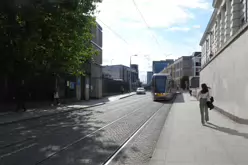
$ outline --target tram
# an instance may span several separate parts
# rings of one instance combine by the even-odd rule
[[[174,96],[176,93],[176,87],[175,82],[172,78],[170,74],[164,73],[157,73],[159,74],[154,74],[152,78],[151,90],[153,99],[154,101],[161,100],[171,100]]]

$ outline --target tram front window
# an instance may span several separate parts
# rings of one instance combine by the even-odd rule
[[[159,76],[155,78],[155,91],[153,92],[158,93],[165,93],[166,83],[166,77],[162,76]]]

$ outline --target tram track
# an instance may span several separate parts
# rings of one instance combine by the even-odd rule
[[[36,143],[37,146],[39,139],[41,139],[47,136],[52,135],[48,132],[57,133],[55,132],[63,129],[67,127],[55,127],[54,129],[50,129],[50,131],[47,130],[47,133],[42,132],[41,131],[39,135],[35,136],[28,137],[24,139],[17,141],[14,142],[9,144],[6,144],[0,147],[0,159],[7,156],[11,156],[8,154],[8,150],[11,150],[11,152],[16,153],[15,151],[20,150],[20,146],[23,146],[21,147],[25,148],[25,146],[32,145],[30,144]],[[143,105],[129,113],[121,117],[116,120],[115,121],[115,122],[143,108],[148,105]],[[105,114],[100,114],[95,116],[97,117],[98,115],[98,117],[102,115],[106,115],[106,113]],[[111,124],[108,124],[101,128],[102,129],[109,125]],[[140,100],[137,100],[132,103],[138,102]],[[113,111],[111,111],[111,110],[109,111],[106,112],[108,113]],[[132,105],[130,105],[129,107],[130,109]],[[71,127],[75,126],[73,125],[69,126]],[[66,136],[66,133],[64,133],[64,136]],[[128,108],[127,106],[124,108]],[[101,130],[100,128],[98,131]],[[111,123],[113,123],[112,121]],[[37,128],[36,126],[35,128]],[[111,108],[112,110],[112,107]]]
[[[131,133],[130,131],[127,137],[119,143],[115,144],[119,146],[114,147],[114,149],[104,160],[102,159],[97,162],[95,160],[95,156],[93,156],[90,153],[91,157],[87,159],[93,160],[94,161],[86,163],[84,164],[95,165],[108,165],[122,150],[126,145],[127,144],[138,134],[140,130],[142,130],[159,111],[165,108],[167,109],[168,107],[168,105],[162,104],[154,111],[148,115],[146,119],[141,122],[140,121],[138,125]],[[81,147],[80,144],[85,138],[90,136],[92,137],[99,131],[103,129],[105,129],[103,128],[100,129],[85,137],[77,141],[76,141],[62,150],[62,151],[55,153],[48,158],[36,164],[37,165],[42,164],[46,165],[57,164],[62,164],[60,163],[64,161],[60,159],[59,163],[55,161],[56,162],[51,161],[50,163],[49,160],[50,159],[54,158],[56,159],[64,157],[66,155],[67,151],[65,150],[73,150],[73,146],[77,146]],[[126,117],[133,115],[131,114],[129,115],[125,117],[125,116],[119,120],[115,121],[107,126],[105,128],[107,127],[110,127],[115,125],[115,124],[121,120],[125,120]],[[169,110],[171,108],[172,102],[171,101],[170,106]],[[64,154],[61,154],[60,156],[60,152],[64,152]],[[111,140],[110,139],[109,140],[106,136],[107,141]],[[71,152],[69,151],[67,152],[69,153]],[[112,140],[114,139],[112,138],[111,138]],[[102,161],[101,162],[101,163],[98,162]],[[74,163],[77,164],[77,162]]]
[[[160,103],[149,101],[147,97],[143,97],[143,98],[133,101],[131,105],[127,105],[127,102],[123,103],[125,106],[122,110],[110,107],[104,107],[109,109],[104,114],[96,115],[94,120],[90,121],[94,124],[94,121],[102,120],[104,122],[100,126],[92,129],[86,130],[83,134],[79,134],[77,138],[67,131],[72,129],[67,129],[59,131],[57,134],[56,131],[51,130],[51,132],[55,134],[46,135],[39,137],[35,137],[27,139],[27,141],[21,141],[17,144],[13,144],[12,146],[6,146],[4,149],[13,147],[9,151],[0,153],[0,161],[4,162],[4,165],[15,165],[15,161],[22,164],[31,164],[29,165],[38,164],[42,164],[46,165],[50,163],[51,164],[63,164],[63,159],[61,163],[57,163],[57,157],[64,158],[68,155],[67,152],[75,152],[77,155],[80,151],[76,148],[75,147],[83,148],[87,151],[87,148],[91,148],[89,143],[95,143],[91,151],[90,149],[87,154],[81,156],[94,160],[92,164],[102,164],[104,161],[106,164],[106,159],[110,159],[113,154],[117,152],[120,148],[122,146],[127,142],[130,138],[135,136],[134,134],[138,132],[147,124],[152,117],[154,115],[165,105]],[[112,142],[116,143],[109,152],[108,156],[101,159],[101,163],[95,162],[95,157],[99,154],[97,153],[93,154],[94,146],[99,147],[99,142],[94,139],[101,134],[102,142],[111,140]],[[54,142],[59,133],[61,137],[66,137],[65,142],[59,143],[59,149],[50,153],[47,155],[37,155],[45,144],[48,144],[56,146]],[[24,160],[27,155],[25,153],[35,154],[37,158],[28,162]],[[45,139],[50,139],[50,135],[54,139],[48,143],[43,140]],[[130,108],[135,105],[138,101],[137,109]],[[122,111],[126,113],[121,116],[121,114],[115,115]],[[122,128],[121,132],[115,132],[120,128]],[[110,116],[116,116],[116,119]],[[142,99],[146,99],[144,100],[139,103]],[[107,112],[114,112],[112,113],[106,113]],[[114,119],[111,122],[110,119]],[[90,124],[90,127],[94,126]],[[73,125],[69,126],[73,128]],[[101,150],[104,149],[104,144],[103,147]],[[46,138],[43,136],[47,136]],[[117,129],[115,128],[120,127]]]
[[[38,118],[40,119],[40,121],[36,121],[33,123],[29,123],[31,124],[27,123],[34,120],[32,119],[24,121],[21,121],[21,123],[12,123],[12,125],[15,124],[17,124],[14,129],[9,129],[9,127],[7,131],[1,131],[0,136],[13,135],[13,136],[16,135],[21,134],[21,132],[25,132],[25,130],[31,131],[41,127],[46,127],[44,126],[55,124],[59,122],[64,120],[69,117],[69,118],[73,116],[67,115],[68,114],[72,114],[75,112],[82,113],[79,115],[86,116],[98,110],[91,110],[94,108],[99,106],[94,106],[96,107],[90,107],[86,108],[76,109],[72,111],[66,113],[62,112],[63,113],[57,113],[54,115],[42,117]],[[101,108],[105,109],[104,113],[110,113],[108,112],[114,111],[119,107],[123,106],[125,104],[132,104],[137,102],[141,99],[139,99],[134,101],[132,100],[128,100],[127,102],[121,103],[117,103],[113,102],[108,104],[102,105]],[[28,126],[19,125],[25,123],[26,122]],[[0,143],[0,150],[2,146]],[[111,108],[107,108],[110,107],[111,105]]]
[[[159,109],[152,114],[144,123],[137,128],[135,132],[133,132],[133,134],[125,140],[119,148],[115,150],[115,152],[103,163],[101,164],[104,165],[112,165],[110,164],[114,161],[113,160],[117,158],[118,154],[120,154],[128,144],[129,142],[133,140],[142,129],[157,115],[160,110],[162,110],[165,105],[162,105]],[[170,100],[171,104],[168,111],[170,111],[173,102],[175,98],[174,96],[172,100]]]
[[[73,105],[74,104],[60,107],[61,108],[68,109],[66,110],[58,110],[57,113],[55,110],[51,110],[56,112],[53,113],[49,113],[45,115],[36,116],[28,118],[26,118],[18,120],[12,121],[1,123],[0,124],[0,130],[2,126],[3,127],[4,127],[8,125],[19,124],[19,123],[28,122],[34,120],[36,120],[42,118],[49,118],[57,115],[70,113],[76,111],[87,109],[109,104],[118,104],[119,101],[124,99],[127,100],[131,101],[129,97],[125,97],[118,100],[106,102],[97,103],[88,107],[80,107],[78,108],[72,107]],[[9,116],[14,114],[10,113],[7,113],[2,115],[1,114],[1,118],[3,116]],[[29,112],[33,112],[36,110],[32,110]],[[136,95],[131,96],[132,97]]]

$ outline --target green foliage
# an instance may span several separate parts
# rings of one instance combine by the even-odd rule
[[[44,72],[56,74],[64,73],[77,74],[82,74],[82,65],[92,57],[96,52],[91,43],[92,36],[91,31],[92,27],[95,26],[95,18],[91,16],[94,14],[96,5],[101,0],[45,0],[41,1],[25,0],[18,1],[14,0],[0,1],[0,26],[1,40],[0,49],[1,53],[0,60],[0,72],[6,76],[15,75],[28,75],[36,73],[44,73]]]

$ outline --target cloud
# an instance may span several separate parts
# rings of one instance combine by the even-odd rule
[[[178,6],[189,8],[194,9],[198,8],[199,9],[203,9],[207,10],[211,9],[211,5],[208,0],[207,1],[201,0],[171,0],[175,2],[174,3]]]
[[[132,57],[132,63],[138,63],[141,71],[142,76],[147,70],[151,69],[149,65],[151,66],[152,60],[158,60],[167,59],[166,54],[172,54],[171,58],[176,58],[185,55],[191,55],[194,48],[195,49],[199,42],[200,37],[194,39],[196,41],[186,42],[181,42],[183,36],[179,37],[177,43],[171,42],[171,38],[167,37],[165,31],[190,31],[192,28],[197,29],[201,28],[198,24],[196,19],[194,10],[198,9],[209,12],[211,5],[207,2],[210,0],[135,0],[136,3],[146,21],[150,25],[150,30],[149,30],[136,9],[135,5],[133,4],[133,0],[104,0],[97,8],[100,12],[96,15],[104,24],[99,21],[98,21],[103,28],[103,64],[111,64],[111,59],[113,64],[120,64],[129,65],[131,55],[138,53],[139,57]],[[147,60],[143,55],[149,55],[151,59]],[[112,31],[104,25],[105,24],[111,27]],[[113,33],[113,30],[120,35],[121,37]],[[188,25],[189,20],[190,21],[195,23]]]
[[[199,25],[194,25],[193,28],[196,29],[200,29],[202,27]]]
[[[201,6],[199,0],[190,0],[191,5],[187,3],[181,3],[182,0],[152,0],[154,1],[148,0],[135,0],[138,7],[143,14],[148,24],[153,28],[164,27],[168,27],[176,23],[185,23],[189,19],[193,19],[194,15],[187,10],[187,8],[194,8],[198,6]],[[99,17],[104,19],[107,22],[111,24],[116,23],[124,24],[131,23],[138,24],[142,27],[146,27],[145,26],[138,13],[132,1],[133,0],[104,0],[99,6],[100,13]]]
[[[192,30],[188,27],[172,27],[167,29],[170,31],[183,31],[188,32],[186,31]]]
[[[178,31],[187,32],[193,29],[199,29],[202,27],[199,25],[193,25],[191,29],[191,27],[171,27],[166,30],[171,31]]]

